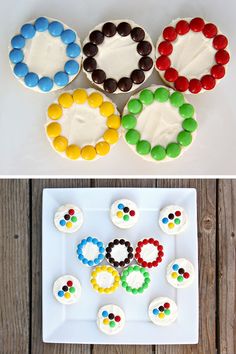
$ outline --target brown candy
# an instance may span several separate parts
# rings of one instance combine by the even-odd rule
[[[97,54],[98,50],[97,46],[95,44],[88,42],[90,43],[85,44],[83,48],[83,51],[86,56],[91,57],[95,56]]]
[[[147,71],[151,69],[153,65],[153,61],[152,58],[148,57],[149,56],[146,56],[142,57],[139,61],[139,68],[143,70],[143,71]]]
[[[109,93],[114,93],[112,92],[116,91],[117,87],[117,83],[116,80],[109,78],[110,79],[106,79],[104,82],[103,87],[104,85],[104,90]]]
[[[92,80],[97,84],[101,84],[105,81],[106,77],[106,75],[104,71],[100,69],[97,69],[93,71],[92,76]]]
[[[101,44],[104,40],[104,35],[101,31],[97,30],[95,30],[92,32],[91,33],[89,37],[91,43],[92,41],[92,43],[97,45]]]
[[[145,79],[145,75],[143,71],[138,69],[134,70],[131,74],[131,78],[133,82],[133,83],[137,84],[141,84]]]
[[[116,27],[114,23],[108,22],[104,24],[102,28],[102,30],[103,34],[107,37],[111,37],[115,35],[116,33]]]
[[[97,63],[95,59],[91,57],[88,57],[84,60],[83,65],[84,69],[88,72],[93,72],[97,67]]]
[[[134,257],[133,248],[130,246],[130,242],[125,240],[126,239],[114,239],[113,242],[109,242],[107,249],[106,247],[106,252],[107,252],[105,256],[109,263],[112,263],[114,267],[124,267],[130,263]],[[111,253],[113,248],[119,244],[125,246],[127,250],[127,255],[125,259],[119,262],[112,257]]]
[[[126,77],[121,78],[118,82],[118,87],[122,92],[126,92],[130,90],[132,88],[132,84],[133,84],[131,79]]]
[[[136,27],[132,29],[131,34],[131,38],[134,40],[132,41],[138,42],[142,41],[145,37],[145,33],[143,29],[139,27]]]
[[[145,56],[150,54],[152,50],[152,46],[150,42],[146,41],[141,41],[137,46],[137,51],[140,55]]]
[[[117,32],[118,32],[120,36],[127,36],[129,35],[131,31],[131,27],[129,23],[125,22],[121,22],[117,27]]]

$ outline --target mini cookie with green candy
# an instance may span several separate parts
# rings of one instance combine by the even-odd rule
[[[82,210],[77,207],[76,205],[70,204],[67,204],[60,206],[57,210],[54,216],[54,224],[58,231],[62,232],[63,233],[73,233],[79,230],[83,223],[83,214]]]
[[[124,129],[124,139],[133,151],[146,160],[155,162],[172,160],[178,157],[188,149],[195,137],[198,124],[195,118],[195,110],[193,106],[187,102],[183,94],[165,87],[154,85],[144,89],[130,98],[123,111],[122,126]]]
[[[111,207],[110,212],[110,217],[113,224],[119,228],[123,229],[127,229],[133,227],[137,222],[139,218],[139,210],[137,206],[133,201],[126,199],[119,199],[114,202]]]
[[[167,297],[160,297],[153,299],[149,306],[148,312],[150,320],[156,325],[163,326],[167,326],[171,324],[176,320],[178,313],[177,305],[174,301]]]
[[[151,280],[150,281],[150,276],[148,271],[144,268],[137,265],[133,266],[130,266],[125,270],[122,272],[121,277],[122,287],[128,292],[132,294],[142,294],[148,287]]]
[[[79,300],[81,293],[81,287],[80,283],[78,279],[71,275],[64,275],[60,277],[54,282],[53,289],[53,294],[56,300],[61,303],[67,305],[69,305],[75,303]]]
[[[99,309],[97,316],[97,325],[100,330],[104,333],[108,335],[113,335],[119,333],[123,328],[125,324],[125,315],[122,309],[118,306],[113,304],[109,304],[104,306]]]
[[[187,287],[192,284],[192,283],[194,279],[195,273],[193,264],[188,260],[183,258],[179,258],[181,259],[176,259],[169,263],[167,267],[166,276],[167,280],[173,287],[178,288],[183,288]]]
[[[185,230],[186,227],[188,223],[188,219],[187,215],[185,211],[181,206],[175,205],[168,205],[160,210],[159,219],[159,224],[163,232],[170,235],[175,235],[180,233]]]

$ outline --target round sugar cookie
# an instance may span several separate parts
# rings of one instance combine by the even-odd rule
[[[133,201],[126,199],[119,199],[112,204],[110,211],[110,218],[114,225],[122,229],[127,229],[133,227],[137,222],[139,218],[139,210],[137,206]]]
[[[54,282],[53,289],[53,294],[56,300],[61,303],[67,305],[69,305],[77,302],[79,299],[81,295],[81,287],[80,283],[78,279],[71,275],[64,275],[60,277]]]
[[[176,303],[174,301],[167,297],[158,297],[154,299],[153,299],[149,306],[148,312],[150,320],[156,325],[161,326],[167,326],[173,323],[176,319],[178,315],[178,311]]]
[[[80,242],[77,246],[77,252],[78,258],[81,262],[83,264],[91,267],[97,265],[102,262],[104,258],[105,250],[103,242],[99,240],[96,238],[90,236],[86,238],[80,241]]]
[[[58,231],[65,233],[73,233],[79,230],[83,223],[83,213],[81,209],[76,206],[72,204],[67,204],[60,206],[57,210],[54,216],[54,224]]]
[[[166,274],[167,281],[176,288],[185,288],[192,284],[193,281],[195,276],[195,272],[194,267],[192,263],[186,259],[182,258],[173,260],[167,267]]]
[[[116,238],[109,242],[106,248],[106,252],[105,256],[107,261],[113,266],[116,268],[123,268],[128,266],[132,261],[134,257],[134,250],[132,245],[131,242],[123,238]]]
[[[135,251],[135,258],[138,264],[143,267],[146,268],[150,268],[157,267],[162,261],[163,255],[164,257],[163,247],[159,242],[159,241],[153,238],[144,238],[138,242]]]
[[[185,211],[181,206],[175,205],[170,205],[165,207],[160,210],[159,219],[159,224],[163,232],[170,235],[175,235],[180,233],[184,231],[188,223],[188,219],[187,215]]]
[[[151,280],[150,279],[150,275],[148,271],[144,268],[137,265],[133,266],[130,266],[122,272],[121,277],[122,286],[128,293],[136,295],[137,294],[142,294],[149,286]]]
[[[97,266],[91,273],[91,277],[90,282],[94,290],[101,294],[110,294],[115,292],[119,286],[120,284],[120,277],[118,271],[114,268],[110,266],[107,266],[103,265],[101,266]]]
[[[105,305],[100,308],[97,315],[97,325],[100,330],[104,333],[108,335],[114,335],[120,332],[123,328],[125,324],[125,315],[123,310],[118,306],[113,304],[108,304],[110,305]]]

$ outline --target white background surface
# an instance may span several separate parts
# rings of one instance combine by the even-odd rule
[[[133,344],[153,344],[198,343],[198,257],[197,234],[196,189],[160,189],[110,188],[84,189],[45,189],[43,195],[43,262],[42,266],[43,276],[43,341],[48,342],[74,343]],[[90,273],[92,268],[82,265],[79,261],[76,254],[77,244],[86,236],[93,236],[98,238],[106,244],[112,239],[122,237],[131,240],[134,246],[142,237],[152,237],[157,238],[164,248],[164,258],[157,268],[149,270],[151,279],[150,287],[141,295],[133,295],[128,293],[120,286],[117,291],[110,295],[102,295],[95,292],[92,288],[90,282]],[[99,331],[96,324],[96,315],[99,308],[103,305],[113,303],[119,306],[124,310],[126,317],[126,326],[118,335],[108,336]],[[140,207],[140,218],[136,225],[128,230],[122,230],[114,226],[109,217],[109,208],[115,200],[126,198],[133,200]],[[54,213],[59,206],[68,203],[76,204],[84,211],[84,224],[78,232],[70,235],[63,234],[57,231],[53,223]],[[189,223],[184,232],[176,236],[167,235],[162,232],[158,224],[159,210],[169,204],[178,204],[184,208],[189,218]],[[156,326],[148,319],[148,306],[153,299],[160,296],[168,296],[177,303],[179,316],[171,326],[164,327]],[[193,263],[196,274],[194,281],[189,287],[182,289],[176,289],[167,282],[165,277],[167,265],[176,258],[188,258]],[[53,296],[52,289],[54,281],[60,276],[65,274],[70,274],[80,279],[82,290],[82,294],[78,303],[71,305],[61,305]],[[102,264],[107,264],[105,259]]]
[[[81,175],[85,176],[106,175],[230,175],[236,174],[236,163],[235,157],[236,152],[235,135],[236,127],[235,104],[235,74],[233,70],[236,46],[235,35],[235,22],[236,2],[232,0],[145,0],[69,0],[65,1],[59,0],[6,0],[1,5],[0,19],[1,27],[0,46],[1,50],[0,61],[1,82],[0,89],[0,129],[1,133],[0,144],[1,149],[0,162],[0,175]],[[71,161],[63,159],[52,150],[46,138],[44,130],[45,114],[48,105],[57,94],[53,93],[45,95],[33,92],[25,88],[13,77],[8,60],[8,45],[11,38],[22,24],[33,18],[43,15],[59,19],[76,30],[83,41],[89,30],[99,23],[111,19],[129,18],[144,26],[151,36],[155,44],[164,26],[168,25],[172,19],[179,17],[190,17],[201,16],[207,20],[216,23],[229,38],[231,58],[227,75],[215,90],[196,96],[189,96],[189,101],[196,106],[199,127],[196,139],[192,147],[179,159],[172,162],[160,163],[150,163],[137,156],[121,141],[108,156],[95,162],[77,161]],[[67,88],[71,89],[81,86],[89,87],[89,83],[82,72],[78,78]],[[118,97],[114,95],[114,100],[121,110],[130,95],[123,94]],[[155,70],[151,77],[144,86],[154,83],[162,83]]]

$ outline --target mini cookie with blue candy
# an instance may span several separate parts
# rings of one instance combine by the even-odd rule
[[[125,324],[125,315],[123,310],[118,306],[113,304],[109,304],[104,306],[99,309],[97,316],[97,325],[100,330],[104,333],[108,335],[113,335],[119,333],[123,328]]]
[[[71,275],[65,275],[60,277],[54,282],[53,289],[53,294],[56,300],[61,303],[67,305],[69,305],[75,303],[79,300],[81,293],[81,287],[80,283],[78,279]]]
[[[187,214],[183,208],[177,205],[170,205],[161,209],[159,217],[159,224],[162,230],[167,234],[171,235],[175,235],[181,233],[185,228],[188,222]]]
[[[11,45],[9,51],[9,58],[11,67],[16,78],[26,87],[36,91],[45,93],[50,91],[54,91],[64,87],[70,83],[79,73],[81,66],[82,57],[80,40],[76,32],[63,23],[54,19],[46,17],[40,17],[23,25],[19,31],[11,40]]]
[[[183,258],[179,258],[181,259],[176,259],[171,262],[167,267],[166,276],[167,280],[170,284],[176,288],[183,288],[187,287],[192,284],[193,281],[195,276],[195,272],[193,264],[188,260]]]
[[[174,301],[167,297],[160,297],[153,299],[149,306],[148,312],[150,320],[156,325],[163,326],[167,326],[171,324],[176,320],[178,313],[177,305]]]
[[[72,204],[67,204],[59,207],[56,212],[54,218],[54,224],[58,230],[59,231],[65,233],[72,233],[77,231],[82,226],[83,220],[83,214],[81,210],[76,206]]]
[[[127,229],[133,227],[137,222],[139,218],[139,210],[137,206],[133,201],[126,199],[121,199],[114,202],[111,207],[110,212],[111,221],[112,221],[114,225],[122,229]]]
[[[91,267],[97,265],[103,261],[105,254],[105,250],[103,242],[102,242],[96,238],[90,237],[85,238],[78,244],[77,248],[77,252],[78,258],[83,264]]]

